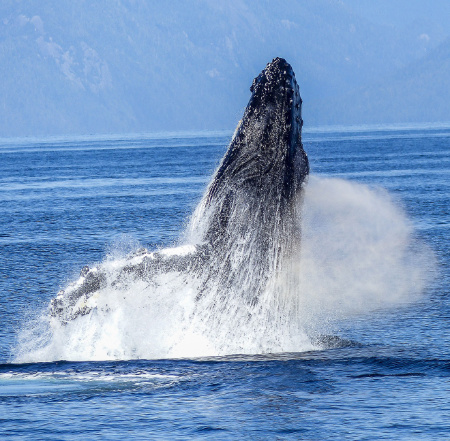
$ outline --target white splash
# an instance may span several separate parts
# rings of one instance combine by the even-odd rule
[[[401,304],[415,300],[424,289],[429,256],[425,248],[416,242],[411,224],[403,212],[386,191],[347,181],[310,176],[304,195],[301,223],[302,237],[300,251],[270,276],[257,302],[253,304],[242,299],[243,286],[236,290],[232,285],[224,297],[221,277],[209,282],[207,294],[202,278],[196,272],[174,271],[157,274],[151,281],[131,278],[119,286],[109,283],[86,300],[92,311],[64,324],[49,315],[47,311],[21,332],[15,358],[17,362],[64,360],[147,359],[210,356],[243,353],[298,352],[320,348],[312,337],[328,331],[334,320],[380,308]],[[127,262],[119,253],[112,253],[100,266],[112,281]],[[168,257],[189,255],[197,250],[193,244],[185,243],[176,248],[164,250],[158,254]],[[248,279],[259,277],[258,271],[248,271]]]

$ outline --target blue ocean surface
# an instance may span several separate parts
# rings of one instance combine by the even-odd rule
[[[305,195],[304,266],[305,299],[298,319],[305,322],[313,349],[301,341],[293,352],[214,353],[181,357],[143,357],[157,327],[143,316],[127,317],[145,338],[128,348],[129,335],[108,327],[112,337],[103,353],[94,344],[95,334],[84,349],[81,340],[69,348],[64,340],[57,351],[43,351],[52,329],[35,325],[48,317],[48,305],[58,291],[77,279],[84,264],[92,266],[144,246],[152,250],[179,245],[183,232],[230,140],[231,133],[205,133],[0,140],[0,438],[39,440],[106,439],[191,440],[299,440],[423,440],[450,439],[450,242],[450,126],[333,128],[306,131],[303,141],[310,160],[311,174]],[[171,317],[161,316],[161,326]],[[249,336],[257,343],[257,332]]]

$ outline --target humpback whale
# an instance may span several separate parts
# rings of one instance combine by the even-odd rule
[[[244,321],[285,320],[285,315],[296,311],[283,311],[284,300],[292,287],[296,288],[291,263],[298,257],[301,238],[300,223],[303,187],[309,172],[308,159],[302,145],[301,133],[303,121],[301,112],[302,102],[293,68],[283,58],[274,58],[253,81],[250,89],[251,97],[224,156],[191,219],[185,234],[185,244],[175,248],[151,252],[143,248],[116,263],[113,270],[105,264],[83,268],[79,279],[62,291],[50,302],[50,313],[54,319],[64,324],[90,313],[98,307],[98,299],[108,291],[121,289],[138,281],[146,283],[151,290],[160,282],[161,275],[173,274],[195,285],[195,301],[194,314],[203,327],[221,329],[220,315],[225,313],[236,318],[235,327]],[[262,297],[275,299],[268,302],[269,310],[262,311]],[[230,307],[230,297],[236,300]],[[244,316],[236,310],[245,311]]]

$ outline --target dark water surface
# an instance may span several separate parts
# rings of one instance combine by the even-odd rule
[[[136,241],[150,248],[173,245],[201,195],[230,138],[224,134],[68,138],[39,140],[1,140],[0,150],[0,438],[40,440],[103,439],[281,439],[359,439],[450,439],[450,308],[448,299],[450,280],[450,127],[363,130],[311,131],[303,139],[314,175],[340,178],[386,188],[407,213],[415,227],[417,237],[432,249],[437,263],[434,279],[417,302],[401,307],[350,317],[339,324],[340,347],[311,352],[253,356],[212,357],[207,359],[59,362],[17,364],[14,360],[17,334],[67,282],[76,278],[83,264],[100,262],[116,243]]]

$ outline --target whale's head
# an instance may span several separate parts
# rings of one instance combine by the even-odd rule
[[[261,237],[270,235],[276,225],[280,225],[280,219],[285,219],[292,215],[292,207],[301,191],[302,185],[309,171],[308,159],[301,142],[302,117],[301,112],[302,103],[297,82],[292,68],[284,59],[276,58],[254,79],[250,89],[252,93],[251,97],[226,153],[214,176],[203,201],[203,208],[213,212],[206,235],[209,242],[224,236],[245,235],[247,230],[255,229]]]
[[[308,173],[309,169],[307,157],[303,149],[301,139],[301,131],[303,123],[302,116],[302,101],[293,69],[283,58],[276,58],[254,79],[250,89],[252,95],[243,118],[242,123],[239,127],[239,133],[243,135],[247,134],[249,146],[254,145],[261,147],[260,154],[271,167],[285,161],[286,171],[296,173],[295,178],[301,182]]]
[[[284,198],[290,198],[297,192],[309,171],[308,160],[301,141],[301,131],[303,122],[301,112],[302,103],[297,82],[292,68],[283,58],[276,58],[254,79],[250,90],[252,94],[242,119],[239,123],[229,147],[213,180],[210,190],[211,199],[224,186],[236,190],[244,188],[251,192],[260,192],[274,191]]]

